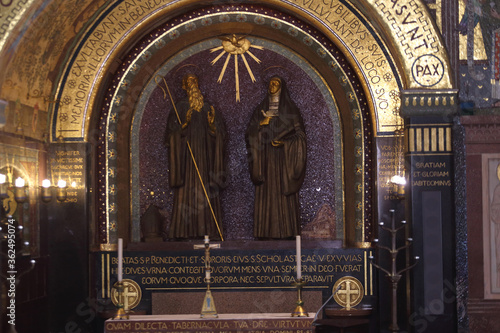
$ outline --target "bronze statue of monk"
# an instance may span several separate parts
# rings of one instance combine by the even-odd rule
[[[224,149],[226,137],[225,126],[220,114],[210,105],[205,101],[198,85],[198,79],[195,75],[189,74],[183,78],[182,88],[187,91],[187,99],[182,100],[176,104],[179,120],[174,109],[170,112],[167,123],[166,144],[169,149],[169,182],[174,191],[174,199],[169,234],[169,238],[182,239],[200,238],[209,235],[211,239],[220,239],[221,217],[221,211],[219,194],[225,178],[224,157]]]

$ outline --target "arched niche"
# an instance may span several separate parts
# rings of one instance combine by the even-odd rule
[[[373,125],[368,102],[357,74],[341,51],[319,31],[299,20],[268,8],[244,6],[236,10],[230,6],[198,9],[178,17],[152,30],[133,46],[123,59],[105,94],[98,120],[100,144],[98,148],[98,178],[98,237],[100,243],[113,243],[119,235],[135,242],[140,241],[140,217],[150,204],[158,205],[168,222],[170,195],[167,184],[166,150],[163,144],[164,126],[167,115],[173,109],[167,93],[158,85],[165,77],[175,101],[183,97],[179,81],[190,68],[200,77],[200,85],[206,99],[219,109],[229,123],[230,130],[228,167],[232,170],[223,200],[224,222],[228,239],[251,239],[253,198],[246,163],[243,134],[253,109],[263,98],[266,91],[266,82],[272,74],[279,74],[287,81],[292,97],[301,110],[305,123],[308,140],[308,167],[305,182],[300,194],[301,202],[302,225],[305,230],[315,219],[323,206],[329,213],[337,237],[350,245],[363,242],[371,233],[371,205],[373,189],[371,175],[371,140],[373,136]],[[219,37],[232,34],[245,35],[257,49],[250,50],[260,64],[247,54],[246,60],[256,82],[253,82],[243,59],[238,60],[238,80],[236,80],[234,57],[231,57],[221,82],[217,83],[227,55],[211,65],[221,51],[210,52],[221,45]],[[236,101],[236,81],[240,86],[240,102]]]
[[[352,244],[369,240],[373,184],[371,180],[371,139],[376,135],[390,135],[395,128],[399,117],[393,115],[399,104],[397,97],[401,91],[412,88],[435,89],[448,89],[452,85],[446,53],[425,6],[418,0],[408,7],[396,2],[390,8],[380,3],[350,2],[263,2],[258,5],[229,4],[206,7],[200,2],[187,0],[173,3],[157,1],[136,7],[125,1],[114,1],[101,10],[79,39],[59,77],[54,91],[57,99],[65,102],[54,106],[52,114],[51,140],[56,140],[63,131],[63,140],[99,142],[97,183],[98,189],[97,242],[106,246],[115,243],[118,231],[128,238],[133,216],[129,209],[133,204],[129,176],[131,159],[125,161],[119,159],[131,154],[109,140],[109,125],[119,114],[119,137],[130,139],[132,109],[127,109],[136,102],[141,91],[161,64],[180,49],[220,35],[233,33],[246,34],[277,42],[292,50],[302,45],[287,32],[268,26],[257,19],[252,21],[240,20],[207,24],[193,30],[185,29],[180,32],[182,38],[171,38],[161,53],[153,52],[142,60],[149,65],[139,67],[137,81],[131,82],[129,95],[119,95],[120,80],[128,71],[129,66],[140,64],[141,52],[163,32],[187,21],[218,16],[220,11],[244,13],[258,13],[260,17],[270,14],[269,20],[282,20],[312,36],[321,35],[327,50],[330,46],[345,59],[337,66],[345,72],[346,80],[339,80],[342,76],[331,74],[336,65],[318,61],[326,55],[320,49],[302,48],[298,54],[309,61],[334,93],[344,91],[346,96],[335,95],[336,104],[341,105],[356,99],[360,108],[338,108],[343,128],[343,140],[348,132],[362,139],[361,149],[344,141],[343,170],[344,202],[349,202],[351,208],[344,210],[344,220],[355,226],[347,231],[345,238]],[[433,59],[439,59],[437,75],[422,82],[414,70],[421,67]],[[361,117],[363,126],[355,127],[348,117]],[[357,160],[345,158],[347,151],[356,155]],[[119,106],[121,112],[110,112],[110,107]],[[356,93],[345,92],[343,84],[347,85]],[[426,34],[416,34],[419,30],[425,28]],[[122,198],[113,195],[118,192],[126,195]],[[110,181],[109,174],[117,179]]]

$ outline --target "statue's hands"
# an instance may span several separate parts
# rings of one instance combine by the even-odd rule
[[[264,126],[269,125],[271,118],[271,117],[266,114],[268,113],[263,110],[261,110],[261,112],[264,117],[264,119],[260,121],[259,126],[260,124],[260,127]]]
[[[283,146],[284,142],[283,144],[283,141],[276,140],[272,140],[271,142],[272,146],[277,147]]]
[[[183,123],[182,123],[180,132],[181,134],[181,136],[185,136],[188,130],[187,130],[190,123],[191,122],[187,121]]]

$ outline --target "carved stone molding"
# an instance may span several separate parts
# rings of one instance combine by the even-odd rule
[[[401,95],[401,114],[406,117],[409,116],[429,116],[434,115],[447,116],[455,114],[457,113],[458,90],[454,89],[435,90],[415,89],[403,91]]]
[[[487,115],[489,116],[464,116],[460,117],[460,121],[465,129],[465,144],[493,144],[500,143],[500,116]]]
[[[492,300],[485,303],[483,298],[469,298],[468,303],[468,308],[469,314],[485,314],[489,313],[492,314],[496,314],[500,313],[500,300]]]
[[[470,298],[468,302],[468,311],[470,320],[469,329],[470,332],[498,332],[500,328],[500,323],[497,318],[500,310],[500,301],[490,301],[486,303],[483,299],[478,299]]]

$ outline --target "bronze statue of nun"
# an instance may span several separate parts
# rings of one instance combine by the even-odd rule
[[[302,118],[298,108],[291,99],[287,90],[285,82],[280,77],[272,77],[269,82],[268,95],[254,111],[246,132],[246,142],[249,160],[250,177],[255,187],[254,220],[254,237],[261,239],[286,239],[300,234],[299,191],[305,178],[306,160],[306,137]]]

